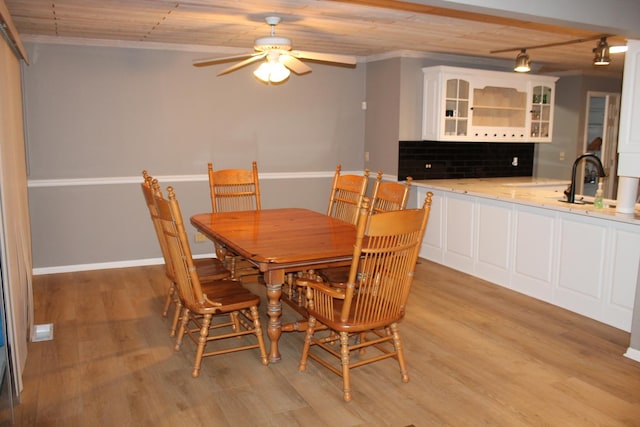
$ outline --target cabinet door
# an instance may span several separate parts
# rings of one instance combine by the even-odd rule
[[[441,140],[441,135],[442,122],[441,115],[442,93],[441,83],[437,73],[425,72],[423,86],[423,103],[422,126],[422,140]]]
[[[515,234],[513,267],[511,287],[517,291],[544,301],[553,301],[553,286],[554,273],[556,265],[554,249],[556,245],[555,238],[555,215],[553,211],[547,211],[536,209],[521,208],[517,212],[515,218]]]
[[[529,136],[532,141],[539,142],[551,142],[553,110],[553,94],[552,87],[547,85],[534,85],[530,91],[531,93],[530,126],[530,132]]]
[[[423,111],[422,124],[422,140],[451,141],[464,140],[468,138],[468,128],[470,99],[470,83],[468,78],[463,75],[457,74],[443,73],[440,67],[423,69],[424,77]]]
[[[471,274],[473,273],[474,255],[473,246],[473,240],[475,225],[474,218],[475,200],[469,197],[452,194],[447,194],[445,201],[445,210],[446,214],[443,225],[445,229],[444,252],[444,263],[453,268]]]
[[[421,247],[420,256],[434,261],[439,263],[443,263],[443,234],[444,202],[445,198],[443,192],[432,189],[426,189],[422,187],[417,187],[417,203],[416,208],[421,208],[428,190],[434,193],[432,200],[431,210],[427,226]]]
[[[469,81],[457,78],[451,78],[444,81],[445,102],[444,113],[444,117],[440,118],[444,120],[444,137],[455,140],[468,135],[469,105]]]
[[[559,236],[561,244],[557,255],[560,268],[558,270],[558,279],[555,291],[555,300],[559,305],[592,318],[597,318],[601,317],[606,260],[610,250],[607,240],[607,228],[601,221],[593,220],[588,221],[580,217],[576,220],[565,216],[560,222]]]
[[[477,242],[475,275],[489,281],[496,283],[508,283],[510,270],[512,231],[512,208],[511,204],[484,199],[478,199],[477,206]]]

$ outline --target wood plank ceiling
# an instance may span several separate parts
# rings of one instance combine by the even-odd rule
[[[264,17],[277,14],[282,20],[275,34],[290,38],[295,49],[310,51],[353,55],[364,58],[373,58],[399,51],[445,53],[514,60],[518,50],[498,53],[492,51],[550,44],[580,39],[588,40],[581,43],[528,50],[533,68],[536,72],[580,71],[606,75],[621,74],[625,54],[614,54],[612,64],[606,67],[593,67],[593,50],[600,34],[587,31],[397,1],[363,0],[322,1],[314,0],[192,0],[188,1],[170,0],[5,0],[20,35],[28,41],[47,36],[62,40],[77,39],[105,40],[121,42],[173,44],[202,46],[204,51],[232,54],[251,52],[255,38],[270,35]],[[609,34],[609,45],[623,45],[625,38]]]

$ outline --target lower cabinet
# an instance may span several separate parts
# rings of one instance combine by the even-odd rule
[[[554,277],[554,272],[557,268],[556,240],[555,231],[556,224],[555,219],[555,212],[546,210],[529,209],[522,207],[515,209],[514,213],[515,219],[514,245],[513,256],[514,262],[510,287],[515,290],[530,296],[547,301],[552,301],[553,291],[552,285]]]
[[[558,210],[540,208],[503,201],[420,187],[416,187],[420,201],[428,190],[434,193],[432,209],[420,256],[433,261],[580,314],[626,331],[630,332],[636,284],[639,272],[640,250],[640,226]]]

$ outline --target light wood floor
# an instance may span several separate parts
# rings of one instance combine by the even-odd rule
[[[29,344],[22,402],[15,408],[16,426],[399,426],[640,426],[640,364],[623,356],[629,344],[629,334],[621,331],[421,259],[405,321],[401,325],[411,381],[403,384],[394,359],[356,369],[352,374],[353,402],[342,402],[341,378],[311,362],[305,373],[296,371],[303,334],[290,332],[281,338],[282,362],[263,367],[255,350],[204,359],[201,376],[196,380],[190,377],[194,348],[189,340],[180,352],[173,352],[167,321],[159,316],[167,283],[159,266],[36,276],[34,282],[36,323],[54,323],[54,340]],[[247,283],[248,287],[264,296],[262,285]],[[294,319],[293,312],[285,305],[285,318]],[[264,299],[260,308],[266,321]]]

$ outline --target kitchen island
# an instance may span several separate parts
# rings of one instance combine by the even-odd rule
[[[491,178],[424,180],[414,181],[417,191],[417,200],[423,200],[427,190],[434,193],[431,215],[420,255],[425,258],[586,316],[623,330],[630,331],[634,306],[635,291],[639,273],[640,251],[640,210],[637,205],[634,215],[615,212],[614,201],[605,200],[605,208],[597,209],[591,204],[571,204],[561,201],[569,181],[544,180],[527,177],[511,178]]]

